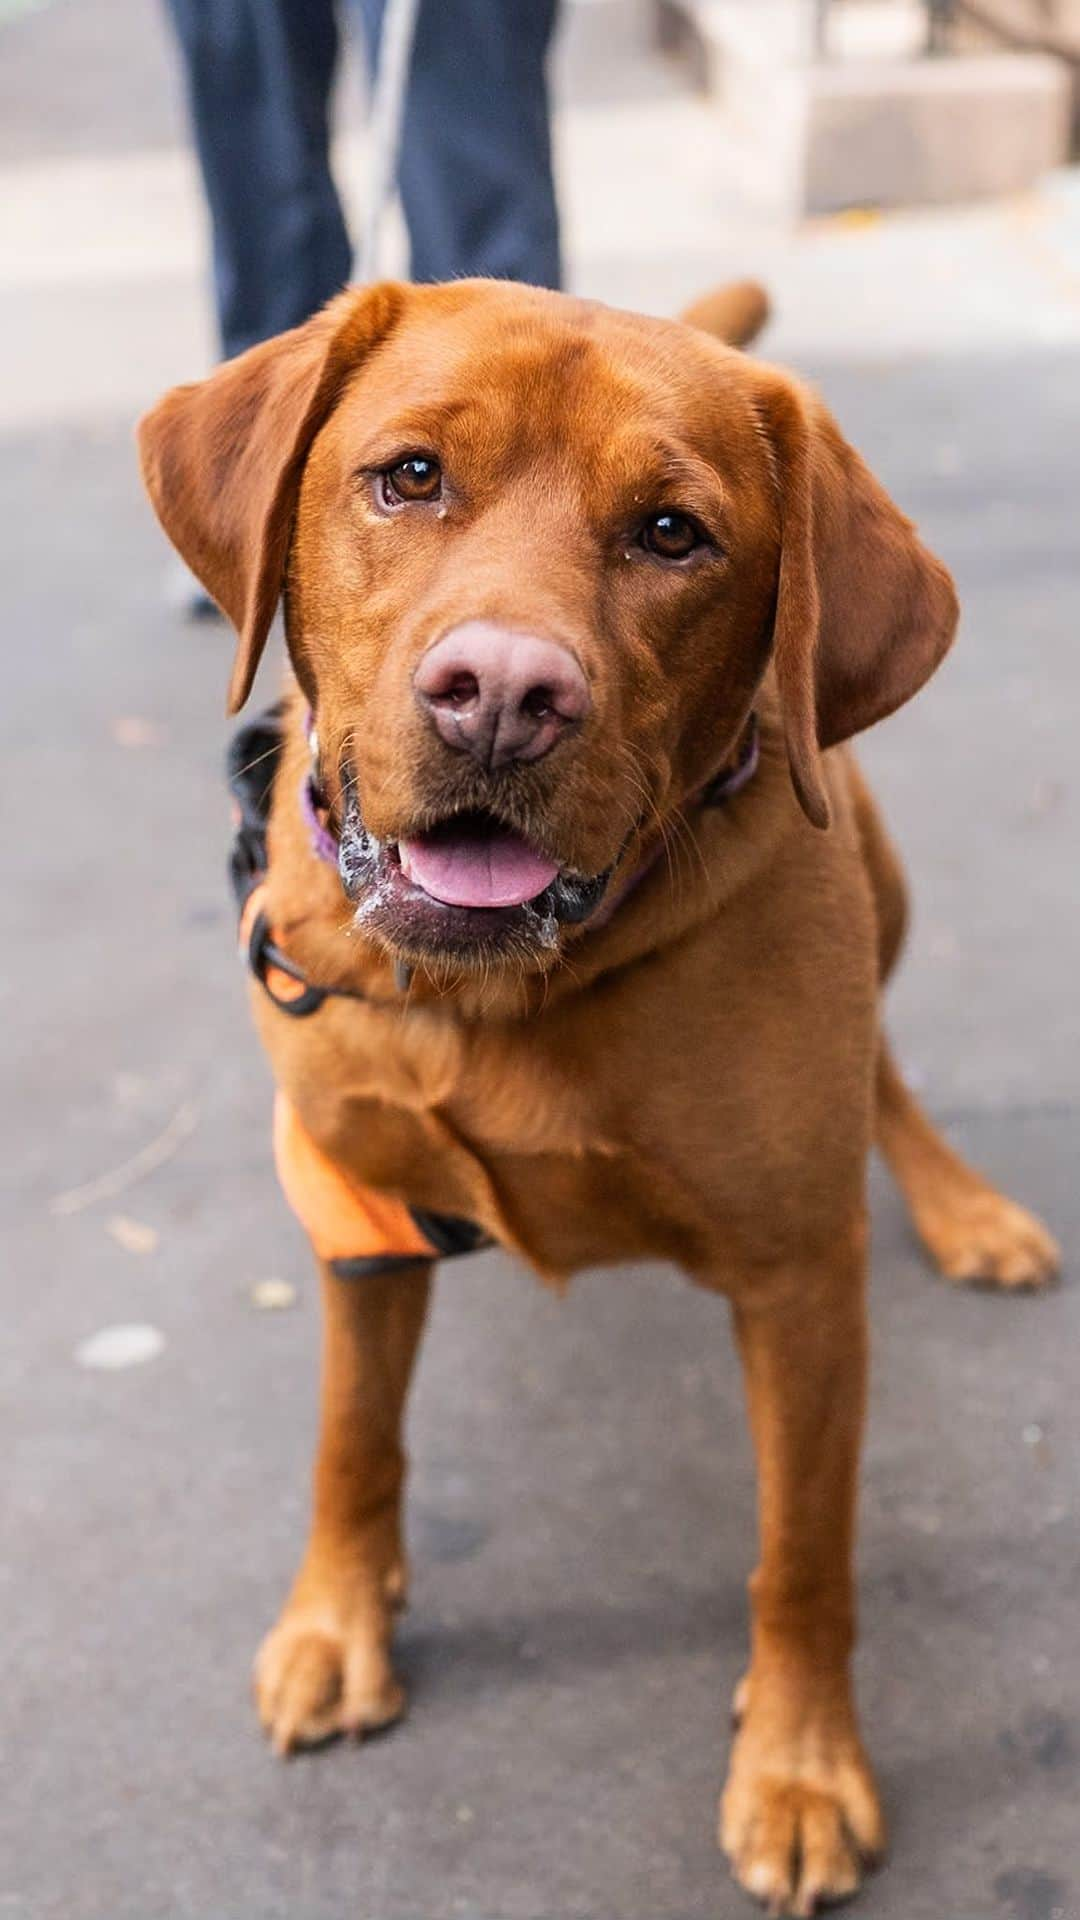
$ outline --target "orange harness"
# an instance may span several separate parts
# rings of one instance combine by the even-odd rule
[[[273,1134],[275,1164],[284,1195],[309,1236],[316,1255],[330,1265],[338,1277],[352,1279],[413,1264],[477,1250],[488,1243],[482,1231],[467,1221],[410,1208],[405,1202],[351,1180],[314,1142],[287,1097],[279,1091],[275,1096]]]

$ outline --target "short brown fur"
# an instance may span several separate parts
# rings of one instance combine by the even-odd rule
[[[526,289],[466,284],[348,292],[312,323],[164,399],[140,429],[145,476],[165,528],[239,628],[231,707],[245,699],[283,582],[296,680],[271,826],[270,906],[276,929],[313,981],[364,988],[371,1003],[328,1002],[314,1019],[293,1022],[253,988],[254,1014],[277,1079],[318,1144],[347,1173],[416,1205],[470,1218],[553,1282],[598,1263],[661,1257],[731,1301],[759,1463],[761,1556],[752,1584],[752,1651],[721,1815],[721,1839],[741,1883],[776,1909],[800,1913],[852,1891],[885,1832],[850,1693],[855,1492],[865,1389],[866,1161],[875,1134],[941,1271],[1011,1287],[1047,1280],[1058,1256],[1044,1228],[969,1170],[937,1135],[896,1072],[881,1030],[881,988],[903,941],[902,872],[845,740],[913,695],[949,646],[957,612],[950,580],[805,387],[701,331],[746,341],[766,312],[759,290],[743,287],[701,301],[683,325],[641,319]],[[489,804],[495,789],[434,741],[411,695],[411,669],[438,632],[468,618],[507,620],[556,636],[583,664],[593,713],[581,735],[498,789],[512,820],[581,873],[644,874],[607,923],[562,930],[556,944],[446,955],[346,901],[335,871],[314,859],[295,798],[308,763],[302,709],[317,713],[322,777],[337,821],[353,776],[372,832],[387,842],[453,807]],[[326,1340],[312,1538],[291,1596],[257,1660],[258,1710],[278,1750],[387,1724],[403,1707],[390,1653],[392,1616],[404,1593],[401,1420],[431,1279],[424,1265],[352,1285],[322,1269]],[[447,511],[389,520],[371,506],[370,471],[408,443],[434,440],[456,487]],[[677,498],[717,531],[708,556],[673,573],[643,560],[629,532],[637,515]],[[753,708],[761,731],[760,771],[724,809],[704,810],[693,798],[736,750]]]

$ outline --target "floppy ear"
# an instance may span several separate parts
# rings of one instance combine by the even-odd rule
[[[403,306],[404,288],[390,283],[343,293],[307,323],[255,347],[223,365],[205,380],[170,390],[139,423],[137,435],[143,478],[160,521],[173,545],[237,629],[238,643],[228,694],[228,712],[236,713],[248,696],[281,593],[301,475],[312,440],[334,406],[346,377],[366,352],[392,329]]]
[[[819,749],[846,739],[889,714],[914,695],[940,662],[954,637],[959,607],[949,571],[921,544],[913,525],[898,509],[843,437],[822,402],[788,376],[763,368],[758,401],[771,450],[779,493],[782,541],[773,648],[791,775],[799,801],[814,826],[827,827],[829,816]]]

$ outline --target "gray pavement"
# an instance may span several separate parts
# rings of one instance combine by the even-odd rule
[[[278,1605],[302,1539],[314,1409],[316,1302],[305,1250],[268,1169],[268,1076],[248,1027],[222,878],[226,823],[219,774],[226,647],[219,630],[179,628],[160,605],[162,551],[137,489],[130,444],[131,388],[168,358],[198,364],[198,281],[182,250],[127,278],[107,262],[93,283],[73,256],[71,285],[32,248],[0,269],[19,284],[27,376],[0,404],[0,500],[8,635],[0,762],[8,843],[2,904],[4,1340],[0,1345],[0,1437],[7,1466],[0,1531],[0,1914],[52,1920],[725,1920],[746,1910],[711,1843],[730,1692],[746,1649],[743,1581],[753,1554],[753,1480],[725,1313],[663,1271],[586,1275],[560,1303],[495,1254],[446,1272],[421,1367],[412,1418],[414,1598],[399,1638],[412,1715],[381,1741],[279,1765],[260,1746],[246,1693],[251,1652]],[[1077,829],[1079,337],[1043,326],[1050,302],[1037,265],[1008,255],[990,214],[948,228],[968,317],[1017,275],[992,352],[958,351],[958,326],[934,345],[934,314],[857,343],[831,272],[852,246],[900,310],[917,262],[944,250],[941,225],[770,243],[783,286],[819,317],[836,305],[836,354],[786,305],[773,339],[817,375],[846,428],[958,573],[967,611],[959,649],[919,703],[866,742],[865,756],[912,869],[917,919],[893,1014],[902,1053],[955,1140],[1053,1224],[1074,1271],[1051,1297],[1013,1301],[949,1291],[924,1270],[889,1184],[874,1175],[875,1380],[863,1502],[861,1700],[894,1829],[894,1859],[861,1899],[868,1920],[1071,1920],[1080,1917],[1080,1718],[1076,1251],[1080,1245]],[[0,25],[21,98],[22,147],[6,127],[0,187],[42,166],[171,149],[162,52],[132,0],[61,3]],[[649,305],[675,305],[712,232],[703,207],[698,230],[651,274],[646,252],[576,251],[578,279]],[[127,1161],[181,1114],[192,1124],[166,1162],[113,1197],[58,1216],[55,1197]],[[87,1335],[125,1321],[150,1323],[165,1340],[157,1359],[116,1373],[86,1371],[75,1352]],[[642,98],[630,87],[567,94],[564,139],[585,144]],[[128,74],[101,58],[90,103],[76,81],[89,45],[135,49]],[[258,1311],[250,1289],[273,1276],[297,1290],[291,1310]],[[49,399],[48,359],[67,331],[63,406]],[[74,105],[48,149],[41,115],[59,97]],[[51,317],[35,347],[27,303]]]

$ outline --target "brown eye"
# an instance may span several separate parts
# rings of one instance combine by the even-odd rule
[[[437,498],[441,491],[442,474],[439,462],[432,457],[419,455],[406,458],[384,472],[382,476],[384,499],[389,505],[405,502],[430,501]]]
[[[687,516],[676,511],[665,511],[653,516],[645,525],[639,538],[647,551],[663,559],[678,560],[685,558],[702,543],[702,537],[696,524]]]

